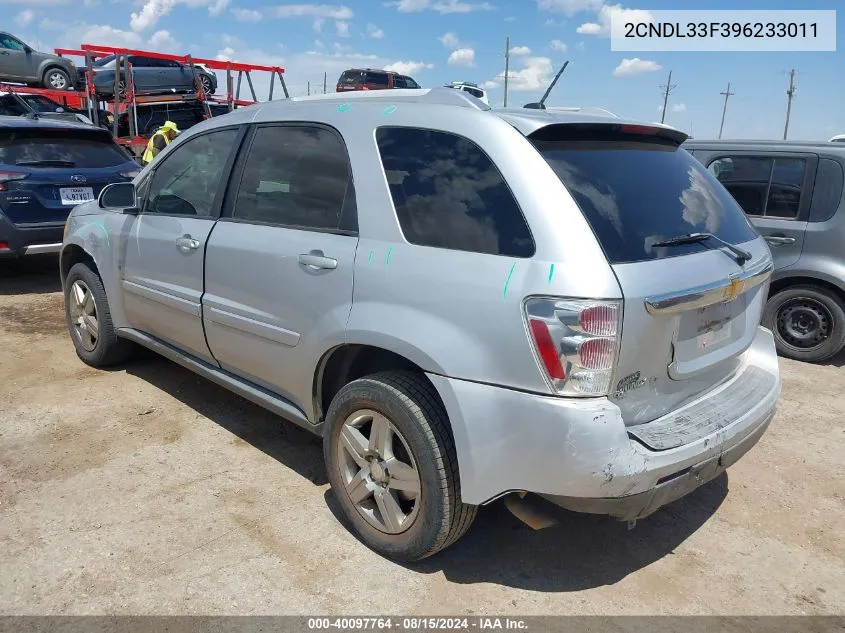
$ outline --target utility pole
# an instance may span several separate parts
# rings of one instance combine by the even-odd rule
[[[784,131],[783,140],[787,139],[789,125],[791,113],[791,105],[794,94],[795,93],[794,78],[796,72],[793,68],[789,73],[790,79],[789,89],[787,90],[788,100],[788,104],[787,109],[785,126]]]
[[[506,39],[505,65],[504,86],[504,107],[507,107],[508,93],[509,67],[510,48],[509,41],[509,36],[507,36]]]
[[[307,84],[307,95],[310,96],[310,81],[308,81]]]
[[[323,92],[323,94],[326,94],[327,90],[327,72],[324,72]]]
[[[664,123],[669,93],[678,86],[671,84],[672,72],[670,69],[669,77],[666,85],[661,87],[664,91],[664,99],[662,112],[661,119],[661,124]]]
[[[729,97],[736,94],[730,91],[730,83],[729,81],[726,91],[719,94],[725,97],[720,127],[718,138],[721,139],[722,137],[723,130],[725,119],[728,100]]]

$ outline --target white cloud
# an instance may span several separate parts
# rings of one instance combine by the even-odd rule
[[[169,14],[177,2],[174,0],[147,0],[139,12],[133,12],[130,16],[130,26],[133,31],[138,32],[142,32],[156,24],[159,19]]]
[[[33,11],[29,9],[24,9],[18,13],[14,20],[16,25],[22,28],[26,27],[32,22],[35,17],[35,15]]]
[[[452,32],[448,32],[438,38],[438,39],[443,45],[443,46],[450,50],[455,50],[462,47],[462,45],[456,34]]]
[[[384,37],[384,31],[375,25],[370,23],[366,25],[367,33],[371,38],[376,39],[380,39]]]
[[[317,33],[322,33],[322,30],[325,19],[321,18],[316,18],[318,19],[315,19],[312,26],[313,30]]]
[[[624,58],[618,66],[614,70],[612,74],[618,77],[635,75],[648,72],[654,72],[659,70],[663,67],[656,62],[647,60],[642,60],[638,58],[631,58],[633,59]]]
[[[683,103],[679,103],[671,106],[671,111],[674,113],[681,113],[686,111],[686,105]]]
[[[314,4],[287,4],[285,5],[278,5],[269,9],[270,13],[275,17],[279,18],[302,17],[309,17],[338,20],[350,20],[354,15],[353,11],[348,7],[340,5]]]
[[[321,49],[325,47],[324,43],[320,40],[315,40],[314,42],[314,46],[317,48],[321,48]]]
[[[448,64],[453,65],[470,67],[474,66],[475,51],[471,48],[460,48],[451,53],[448,59]]]
[[[601,8],[603,4],[602,0],[538,0],[538,9],[561,13],[571,17],[579,12],[588,11],[598,12]]]
[[[398,61],[384,66],[384,70],[393,71],[405,75],[412,75],[424,69],[433,69],[433,64],[423,62],[409,61]]]
[[[464,2],[460,0],[441,0],[437,1],[427,0],[397,0],[399,1],[386,3],[387,6],[392,6],[396,7],[398,11],[406,13],[423,11],[429,9],[436,11],[441,14],[466,13],[477,11],[487,11],[495,9],[489,2]]]
[[[237,20],[243,22],[258,22],[262,20],[263,16],[261,12],[257,10],[234,8],[232,12]]]
[[[517,57],[530,55],[532,51],[529,47],[523,46],[515,46],[510,49],[510,54]]]
[[[230,5],[230,0],[214,0],[211,5],[209,5],[208,9],[210,16],[216,17],[223,13],[223,11]]]
[[[338,37],[344,37],[344,38],[349,36],[349,23],[345,21],[336,21],[335,23],[336,33]]]
[[[566,52],[568,47],[564,42],[558,39],[555,39],[550,42],[550,48],[555,51]]]
[[[554,69],[550,59],[546,57],[526,57],[519,59],[525,68],[517,71],[510,71],[508,74],[508,82],[509,90],[518,91],[534,91],[546,88],[550,82],[554,73]]]
[[[495,81],[489,80],[484,82],[481,86],[482,88],[486,90],[490,90],[499,88],[499,83]]]
[[[181,44],[166,30],[159,30],[152,34],[152,35],[149,39],[149,43],[155,50],[170,53],[176,53],[181,52]]]
[[[597,14],[597,22],[588,22],[579,26],[575,31],[581,34],[596,35],[607,38],[611,37],[611,16],[617,14],[617,19],[615,20],[617,37],[624,35],[624,25],[627,23],[643,23],[648,24],[652,22],[653,18],[649,12],[645,10],[631,9],[626,9],[619,4],[613,5],[603,4]]]

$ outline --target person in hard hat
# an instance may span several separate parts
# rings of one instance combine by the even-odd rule
[[[142,157],[143,164],[146,165],[153,161],[156,156],[180,133],[177,126],[174,122],[168,120],[153,134]]]

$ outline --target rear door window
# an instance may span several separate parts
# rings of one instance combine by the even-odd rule
[[[367,71],[364,78],[364,83],[372,85],[387,86],[389,85],[389,81],[388,76],[386,73]]]
[[[660,259],[706,250],[712,246],[701,243],[658,248],[651,245],[669,238],[696,232],[708,232],[732,244],[749,241],[757,235],[735,201],[706,169],[691,155],[671,142],[649,137],[601,135],[596,141],[582,135],[578,140],[548,140],[554,132],[532,141],[574,198],[591,227],[610,262],[614,264]]]
[[[414,128],[382,127],[377,130],[376,138],[387,181],[402,231],[408,242],[416,245],[515,257],[532,257],[535,249],[533,238],[517,202],[501,174],[488,156],[472,141],[452,133]]]
[[[747,214],[752,216],[794,219],[798,217],[801,206],[804,179],[807,163],[805,158],[734,155],[720,157],[710,163],[708,168],[733,196]]]
[[[59,167],[102,168],[118,166],[128,162],[128,157],[113,141],[108,134],[86,134],[59,128],[54,130],[20,130],[0,132],[0,164],[34,167]]]

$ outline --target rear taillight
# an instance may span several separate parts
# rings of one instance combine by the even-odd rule
[[[0,191],[7,191],[6,183],[10,181],[26,179],[29,175],[27,174],[17,172],[0,171]]]
[[[538,362],[547,380],[557,394],[568,396],[603,396],[609,393],[616,365],[621,337],[621,301],[544,298],[530,298],[524,304],[525,316],[530,336]]]

